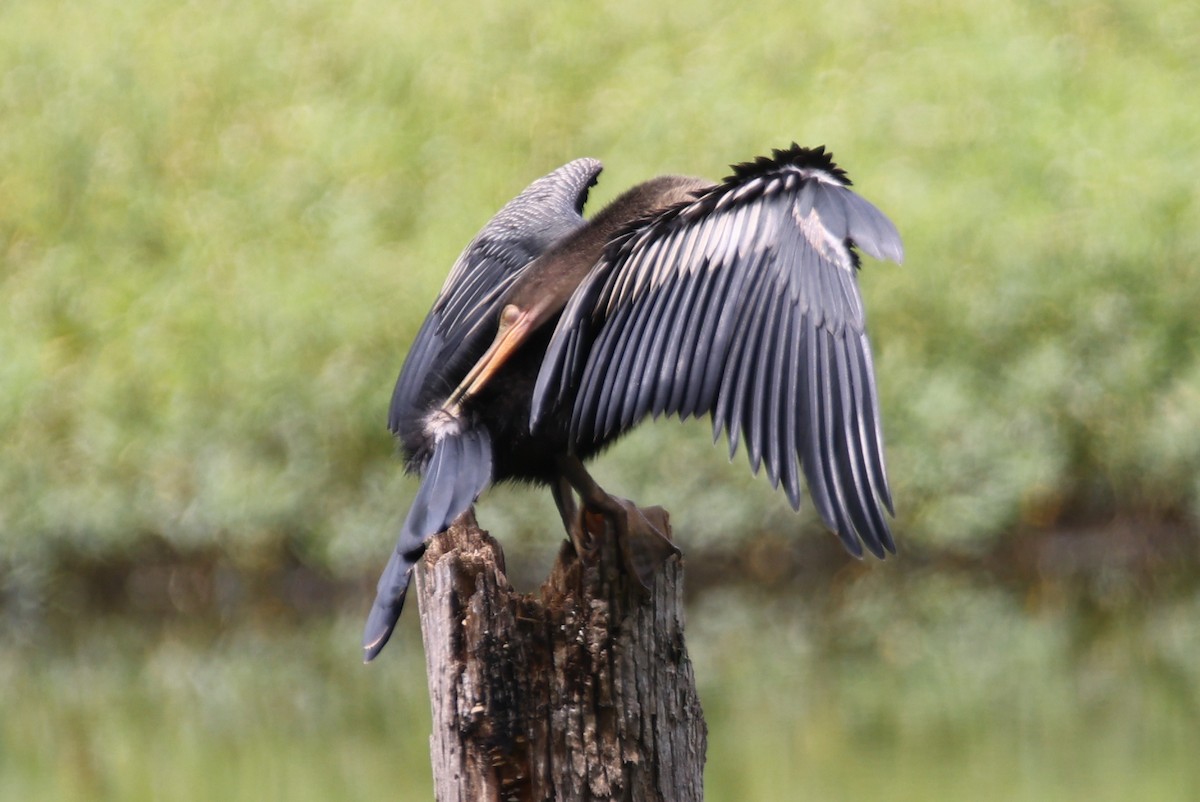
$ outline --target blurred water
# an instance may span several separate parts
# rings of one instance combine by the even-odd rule
[[[708,800],[1128,800],[1200,799],[1200,632],[1200,593],[1097,614],[1071,602],[1032,601],[1005,590],[943,575],[897,577],[878,571],[861,575],[818,598],[731,590],[706,592],[689,610],[689,642],[709,726]],[[7,640],[0,648],[0,799],[121,800],[423,799],[431,796],[428,757],[429,711],[416,617],[403,621],[395,643],[374,665],[357,662],[358,615],[328,616],[290,623],[267,611],[228,627],[185,620],[84,620],[60,633]]]

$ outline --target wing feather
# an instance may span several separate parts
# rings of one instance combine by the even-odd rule
[[[650,311],[646,324],[639,334],[635,349],[630,358],[630,388],[626,393],[626,399],[621,418],[621,428],[626,429],[646,415],[651,406],[656,385],[653,379],[662,356],[662,344],[668,332],[663,319],[670,319],[682,296],[681,288],[677,283],[654,294],[648,307]]]
[[[861,445],[868,459],[873,488],[884,503],[890,514],[895,515],[894,505],[886,477],[886,473],[883,456],[884,450],[881,430],[878,422],[880,418],[878,399],[874,383],[874,369],[870,345],[865,333],[858,333],[858,347],[849,349],[857,369],[855,374],[863,401],[861,408],[863,412],[859,419],[861,430]]]
[[[720,337],[728,334],[728,326],[721,326],[726,314],[731,281],[737,275],[733,270],[711,270],[708,282],[712,288],[705,296],[705,304],[691,359],[686,363],[687,373],[685,380],[687,390],[676,413],[684,420],[693,415],[699,416],[710,411],[720,378],[719,372],[715,366],[710,370],[710,362],[723,362],[728,348],[728,336]]]
[[[851,391],[849,369],[843,341],[831,340],[833,367],[831,374],[831,383],[835,384],[834,391],[837,398],[834,449],[833,455],[837,461],[839,475],[843,477],[843,491],[848,496],[847,512],[864,545],[877,557],[883,557],[884,551],[877,524],[882,518],[878,513],[879,505],[869,500],[870,484],[863,470],[858,442],[855,404]]]
[[[636,387],[630,387],[629,379],[635,358],[635,351],[644,332],[650,309],[650,304],[640,304],[632,307],[630,319],[622,330],[623,336],[613,338],[613,358],[607,363],[616,369],[603,377],[602,388],[605,395],[605,411],[600,417],[604,422],[603,433],[616,431],[625,407],[636,402]]]
[[[797,445],[797,421],[800,403],[799,386],[801,367],[801,355],[802,344],[801,329],[802,323],[793,315],[787,316],[788,329],[785,335],[788,349],[784,364],[787,379],[785,400],[779,411],[783,421],[782,458],[784,469],[784,477],[783,481],[785,492],[793,509],[799,509],[801,496],[797,460],[791,457],[792,453],[800,454]]]
[[[833,497],[823,465],[823,456],[820,450],[820,436],[822,415],[821,398],[821,380],[820,331],[811,321],[802,321],[805,358],[801,368],[801,388],[799,398],[799,422],[796,445],[808,488],[820,516],[831,528],[836,526],[833,513]]]
[[[751,400],[753,379],[761,345],[762,331],[761,321],[765,313],[766,301],[766,273],[760,271],[754,277],[754,284],[747,299],[747,314],[744,338],[746,345],[736,372],[729,375],[733,383],[730,407],[730,438],[736,440],[740,435],[744,439],[752,472],[757,473],[759,465],[757,445],[749,413]]]
[[[873,364],[857,276],[856,246],[874,257],[901,261],[903,252],[897,230],[879,210],[849,189],[849,181],[822,150],[792,149],[735,168],[736,175],[684,205],[675,207],[617,237],[569,302],[552,337],[535,391],[534,411],[572,402],[571,436],[605,438],[634,425],[646,415],[711,415],[714,437],[728,436],[731,457],[740,439],[746,444],[752,472],[764,465],[770,482],[782,486],[794,508],[800,506],[801,474],[820,515],[853,554],[895,550],[884,511],[893,511],[886,475]]]
[[[847,499],[841,477],[838,473],[835,436],[837,398],[834,396],[830,337],[828,331],[818,330],[817,367],[819,426],[817,434],[819,463],[816,467],[823,475],[831,500],[830,508],[823,512],[827,524],[839,534],[844,545],[856,556],[862,556],[861,536],[855,536],[847,506]]]
[[[689,381],[695,362],[700,342],[700,335],[707,316],[706,312],[713,297],[713,289],[717,282],[717,278],[724,272],[711,263],[700,280],[700,292],[695,301],[697,313],[689,316],[685,321],[678,321],[686,324],[680,340],[679,355],[675,368],[671,395],[665,412],[669,414],[677,414],[686,419],[690,412],[686,406],[691,387]]]
[[[608,366],[619,366],[618,358],[630,340],[617,334],[626,330],[626,325],[636,308],[631,305],[617,308],[614,325],[606,330],[599,344],[599,359],[589,361],[589,369],[587,392],[597,396],[593,429],[593,436],[599,440],[605,433],[613,398],[618,391],[617,382],[605,380],[609,378]]]
[[[589,187],[594,184],[603,165],[594,159],[576,159],[530,184],[524,191],[504,206],[472,240],[456,261],[424,323],[419,330],[396,383],[389,411],[389,428],[395,433],[424,413],[423,406],[430,396],[450,390],[443,373],[461,362],[461,355],[476,343],[477,338],[490,336],[484,324],[494,321],[500,299],[522,270],[551,244],[583,224],[581,212]]]
[[[765,394],[763,414],[766,425],[764,455],[767,475],[773,487],[778,487],[783,469],[784,454],[782,441],[784,429],[782,423],[785,400],[785,387],[789,367],[785,362],[790,344],[787,336],[791,317],[787,310],[781,293],[776,292],[774,298],[772,342],[772,356],[769,364],[762,365],[768,372],[762,379],[770,384],[769,394]],[[789,461],[794,461],[788,453]]]
[[[778,294],[771,292],[771,283],[764,278],[765,299],[761,306],[762,313],[754,325],[758,330],[758,352],[754,360],[746,362],[750,369],[747,382],[747,398],[743,418],[749,422],[746,433],[752,469],[754,473],[758,472],[766,448],[770,376],[767,367],[770,363],[777,336],[772,325],[779,319],[776,309],[779,299]]]
[[[682,355],[688,327],[680,322],[697,319],[702,313],[702,299],[707,285],[713,278],[712,272],[702,263],[694,275],[695,281],[679,277],[679,283],[684,289],[684,295],[672,319],[668,321],[669,337],[666,342],[658,374],[659,378],[651,409],[654,415],[668,413],[677,408],[677,402],[673,403],[671,398],[677,398],[682,392],[680,373],[680,366],[686,364]]]
[[[726,377],[735,375],[746,345],[746,337],[736,337],[733,333],[744,330],[746,318],[754,308],[749,300],[757,287],[757,277],[761,275],[760,264],[763,253],[753,253],[745,270],[727,270],[730,277],[715,337],[726,353],[722,354],[715,348],[709,354],[709,364],[704,367],[704,384],[716,382],[719,386],[713,409],[713,442],[720,437],[720,433],[723,428],[730,439],[730,460],[737,449],[737,438],[732,429],[732,390]]]

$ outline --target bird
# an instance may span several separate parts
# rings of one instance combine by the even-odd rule
[[[851,181],[825,148],[793,145],[733,166],[721,183],[679,175],[658,176],[626,190],[587,220],[582,211],[603,167],[595,158],[575,159],[533,182],[493,217],[459,255],[410,348],[392,394],[388,425],[420,484],[381,579],[362,635],[365,663],[379,655],[400,617],[409,579],[429,540],[470,508],[490,485],[511,481],[549,487],[571,541],[585,554],[596,542],[580,509],[610,526],[620,542],[641,543],[623,552],[644,585],[645,559],[662,559],[676,549],[635,504],[606,494],[583,464],[648,417],[711,417],[714,442],[726,435],[731,461],[743,441],[754,474],[764,467],[769,480],[799,510],[801,475],[820,517],[853,556],[896,552],[887,517],[896,515],[886,472],[875,370],[858,279],[861,251],[878,260],[903,262],[903,247],[896,227],[879,209],[850,189]]]

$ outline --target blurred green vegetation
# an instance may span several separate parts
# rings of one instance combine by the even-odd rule
[[[588,8],[537,3],[111,2],[13,2],[0,7],[0,298],[0,558],[11,565],[68,552],[102,555],[156,534],[182,547],[217,545],[244,562],[285,539],[309,560],[342,572],[378,562],[414,488],[400,474],[383,422],[391,385],[409,341],[459,249],[495,209],[531,179],[580,154],[608,160],[597,203],[644,176],[671,170],[720,177],[728,164],[792,141],[828,144],[867,195],[894,217],[907,242],[906,266],[865,265],[862,282],[870,307],[902,542],[968,549],[986,546],[1022,525],[1131,512],[1196,520],[1200,491],[1200,333],[1198,104],[1185,101],[1200,79],[1200,13],[1193,2],[994,3],[981,8],[919,3],[700,3],[674,9],[621,1]],[[703,426],[657,425],[601,466],[608,480],[673,509],[686,543],[764,527],[797,528],[782,500],[708,449]],[[497,531],[526,530],[545,522],[524,491],[516,502],[497,499]],[[697,470],[665,472],[638,461],[679,448]]]
[[[863,265],[903,558],[820,604],[815,595],[734,599],[726,588],[699,595],[688,630],[711,726],[710,798],[794,799],[799,787],[820,799],[1188,799],[1200,796],[1197,597],[1178,576],[1155,588],[1154,559],[1198,558],[1200,515],[1200,202],[1200,6],[1190,0],[946,3],[791,0],[681,4],[280,0],[234,2],[14,0],[0,4],[0,605],[8,640],[0,649],[0,799],[397,798],[428,795],[427,714],[414,621],[406,621],[384,669],[364,671],[354,660],[360,608],[294,629],[231,604],[217,626],[190,621],[187,590],[164,575],[175,618],[93,621],[73,568],[144,560],[148,548],[204,557],[219,579],[291,561],[344,587],[378,571],[413,492],[384,427],[386,404],[406,347],[460,248],[498,207],[532,180],[573,157],[596,156],[608,164],[591,209],[638,180],[666,171],[721,177],[728,165],[792,142],[826,145],[905,236],[906,265]],[[637,433],[596,463],[597,478],[614,492],[668,507],[687,553],[716,552],[737,537],[779,539],[820,527],[711,446],[705,425],[660,423]],[[1151,550],[1149,587],[1130,592],[1116,538],[1089,545],[1089,599],[1110,599],[1111,610],[1045,601],[1043,584],[1003,589],[920,568],[926,554],[973,563],[1061,529],[1101,530],[1115,522],[1134,542],[1182,531],[1169,550]],[[507,543],[551,556],[545,533],[556,517],[546,493],[499,488],[484,499],[479,520]],[[1071,542],[1036,550],[1032,576],[1075,553]],[[120,594],[137,601],[139,573]]]

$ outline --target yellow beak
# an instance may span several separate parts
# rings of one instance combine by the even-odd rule
[[[458,386],[450,395],[443,407],[450,414],[457,415],[464,401],[478,392],[505,363],[509,358],[524,342],[535,326],[535,316],[532,310],[523,310],[511,304],[502,309],[500,325],[495,338],[489,348],[474,365]]]

